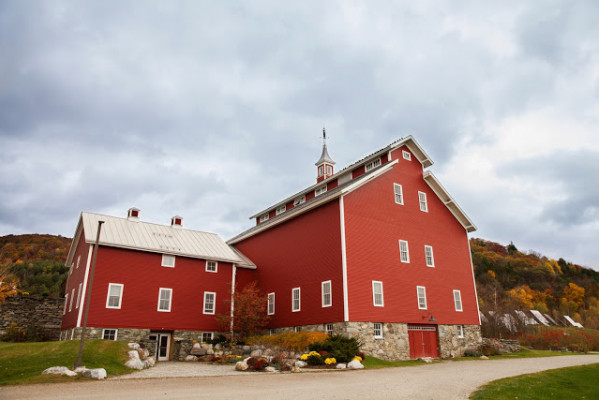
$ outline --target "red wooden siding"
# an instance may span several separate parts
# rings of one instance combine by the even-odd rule
[[[90,245],[85,242],[82,233],[78,242],[71,244],[77,247],[76,248],[73,258],[74,265],[71,273],[68,277],[66,285],[65,294],[69,295],[68,301],[66,305],[66,313],[62,318],[62,323],[63,329],[71,328],[76,326],[79,313],[79,309],[76,305],[79,287],[79,283],[83,283],[89,250]],[[75,289],[72,310],[69,313],[69,305],[71,302],[72,289]],[[77,260],[79,256],[81,257],[79,265],[77,269]],[[83,285],[82,287],[82,296],[83,294]]]
[[[346,234],[350,320],[421,323],[426,322],[432,314],[439,324],[478,324],[477,306],[466,231],[423,180],[421,164],[413,157],[411,161],[403,160],[400,149],[393,153],[393,159],[398,157],[398,163],[388,172],[345,196]],[[371,280],[383,281],[384,307],[373,307]],[[417,285],[426,287],[427,310],[418,310],[416,289]],[[401,263],[399,253],[399,239],[408,241],[410,263]],[[401,184],[403,189],[404,205],[397,205],[394,200],[393,183]],[[424,245],[432,245],[435,268],[426,267]],[[454,311],[453,289],[461,290],[463,312]],[[428,213],[419,210],[418,190],[427,194]]]
[[[294,326],[343,321],[343,304],[340,236],[338,199],[322,206],[234,245],[257,265],[256,278],[264,294],[275,292],[275,313],[272,317],[270,327]],[[332,307],[323,308],[321,302],[321,282],[332,280]],[[291,298],[294,287],[301,287],[301,311],[292,313]]]

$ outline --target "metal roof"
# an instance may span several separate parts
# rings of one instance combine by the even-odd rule
[[[177,255],[195,258],[230,262],[242,267],[257,268],[250,260],[231,247],[217,234],[197,231],[176,227],[145,222],[136,220],[86,212],[82,212],[78,231],[82,226],[85,243],[95,243],[97,233],[98,221],[106,221],[102,226],[100,237],[100,245],[167,254]]]

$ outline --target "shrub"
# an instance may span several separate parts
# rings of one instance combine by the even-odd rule
[[[479,357],[483,354],[476,348],[475,348],[469,347],[471,348],[467,348],[464,352],[464,357]]]
[[[339,335],[332,335],[322,342],[312,343],[309,347],[310,350],[319,352],[320,351],[325,351],[332,355],[338,362],[345,363],[350,361],[358,354],[361,343],[355,338],[349,338]]]
[[[599,351],[599,332],[592,329],[569,328],[553,327],[529,327],[526,332],[519,334],[517,338],[522,345],[536,349],[546,349],[550,350],[563,349],[568,349],[582,352],[595,351]]]
[[[265,369],[265,368],[268,364],[267,360],[264,358],[257,358],[253,364],[252,368],[257,371],[261,371]]]
[[[498,348],[493,345],[489,344],[484,344],[480,346],[480,351],[483,355],[488,356],[492,356],[501,354]]]
[[[313,332],[303,331],[301,332],[290,332],[273,335],[269,335],[253,336],[246,339],[246,343],[249,345],[262,345],[268,347],[278,347],[290,351],[300,352],[306,349],[312,343],[325,340],[328,336],[325,332]]]

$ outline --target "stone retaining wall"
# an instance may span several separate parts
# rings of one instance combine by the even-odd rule
[[[458,325],[438,325],[438,334],[440,357],[445,358],[459,357],[463,356],[466,349],[471,348],[478,348],[482,342],[480,327],[477,325],[463,325],[463,338],[458,337]]]
[[[517,352],[521,350],[521,347],[518,340],[501,339],[489,338],[482,338],[482,346],[490,346],[494,347],[499,350],[500,353]]]
[[[62,320],[62,312],[64,304],[64,299],[59,299],[37,296],[15,296],[6,298],[0,309],[0,335],[5,334],[8,327],[13,323],[19,328],[26,329],[31,326],[35,325],[41,328],[50,340],[59,340],[60,328]]]

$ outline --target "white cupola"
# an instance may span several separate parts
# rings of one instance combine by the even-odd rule
[[[321,155],[319,160],[315,164],[317,168],[317,182],[321,182],[334,174],[334,169],[333,167],[335,163],[332,159],[328,153],[327,146],[326,130],[323,127],[323,147]]]

